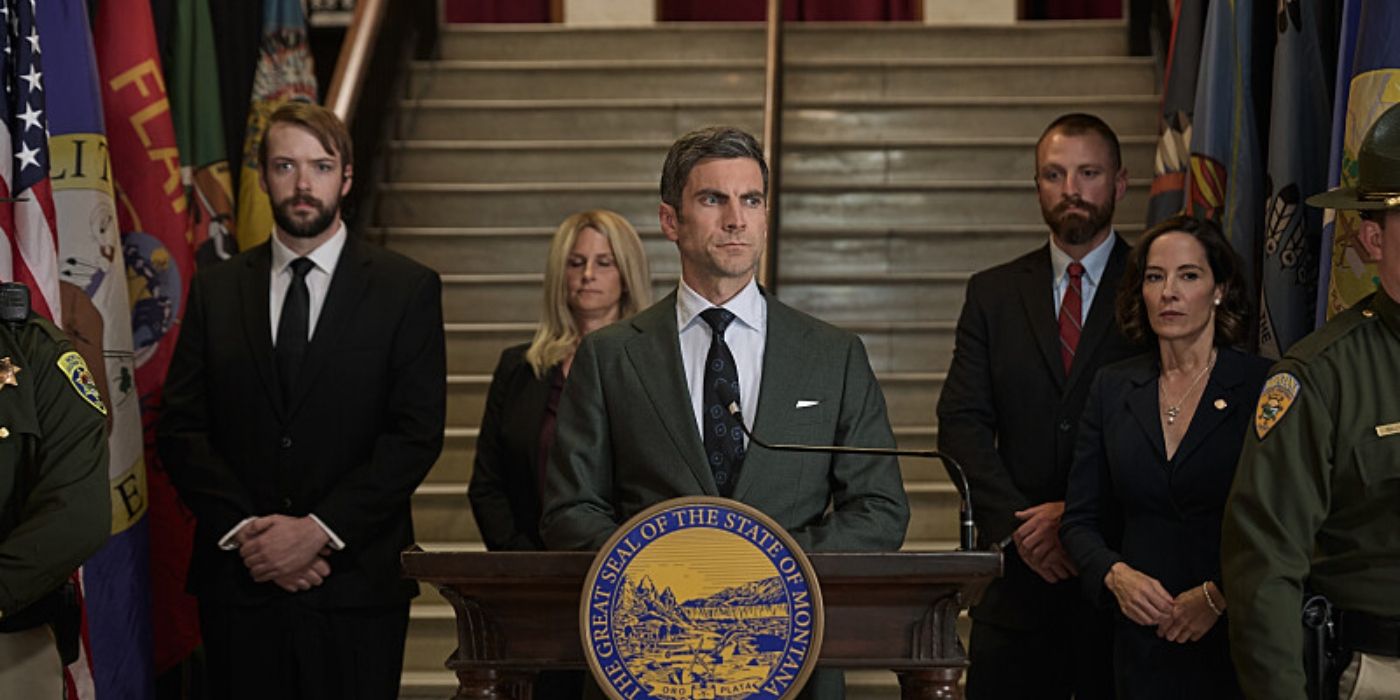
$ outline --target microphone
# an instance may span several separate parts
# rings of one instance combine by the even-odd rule
[[[881,456],[901,456],[928,459],[940,459],[961,483],[959,523],[960,551],[973,551],[975,547],[975,529],[970,489],[963,467],[949,455],[935,450],[904,450],[900,449],[844,446],[820,446],[789,444],[770,444],[759,439],[746,425],[737,401],[727,382],[718,382],[716,388],[721,400],[727,402],[726,408],[750,441],[763,448],[773,451]]]

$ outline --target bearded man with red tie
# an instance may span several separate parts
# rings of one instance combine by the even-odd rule
[[[1003,545],[1006,570],[973,609],[966,694],[969,700],[1030,697],[1090,699],[1112,697],[1111,617],[1085,600],[1075,580],[1077,574],[1057,535],[1077,430],[1087,392],[1097,368],[1140,352],[1115,327],[1114,298],[1129,247],[1111,225],[1116,202],[1126,193],[1127,179],[1116,134],[1101,119],[1088,114],[1068,114],[1052,122],[1037,142],[1035,180],[1042,213],[1050,229],[1049,243],[1019,258],[972,276],[957,328],[954,357],[938,403],[939,449],[963,463],[972,493],[980,546]]]

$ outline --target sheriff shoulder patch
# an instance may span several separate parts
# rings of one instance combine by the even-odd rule
[[[65,375],[79,395],[102,414],[107,416],[107,410],[102,400],[101,395],[92,375],[80,354],[73,351],[61,355],[56,364]]]
[[[1267,380],[1261,392],[1254,421],[1256,434],[1261,441],[1278,422],[1290,408],[1301,388],[1301,384],[1295,376],[1285,371],[1274,375]]]

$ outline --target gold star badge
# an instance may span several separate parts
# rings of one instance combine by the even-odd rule
[[[0,358],[0,390],[5,386],[19,386],[16,377],[22,368],[14,364],[9,356]]]

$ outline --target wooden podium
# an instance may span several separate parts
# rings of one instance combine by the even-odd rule
[[[819,665],[852,669],[891,669],[898,675],[904,699],[961,698],[958,681],[968,661],[955,631],[960,611],[979,596],[988,582],[1002,573],[1001,554],[996,552],[953,552],[943,553],[808,554],[821,586],[825,610],[825,631]],[[457,615],[458,649],[445,663],[460,679],[456,698],[529,699],[533,675],[540,670],[585,667],[579,636],[579,601],[593,552],[524,553],[440,552],[408,551],[401,557],[406,576],[433,584],[453,606]]]

